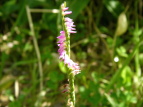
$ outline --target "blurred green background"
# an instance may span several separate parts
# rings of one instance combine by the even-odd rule
[[[143,64],[143,1],[142,0],[67,0],[67,6],[73,13],[68,16],[74,20],[76,27],[78,33],[71,35],[71,56],[73,60],[80,64],[81,70],[80,74],[76,75],[75,80],[76,102],[76,107],[143,107],[143,76],[142,74]],[[62,93],[62,86],[67,83],[68,83],[67,78],[66,70],[63,63],[59,61],[58,56],[57,36],[62,28],[61,23],[61,17],[59,13],[60,6],[65,0],[0,0],[0,107],[66,107],[66,98],[67,94]]]

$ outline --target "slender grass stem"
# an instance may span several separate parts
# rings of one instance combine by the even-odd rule
[[[40,91],[42,91],[43,87],[43,70],[42,65],[41,56],[38,44],[35,34],[33,23],[32,18],[30,11],[30,10],[29,6],[26,6],[26,10],[28,19],[31,32],[31,34],[33,41],[33,46],[34,44],[36,54],[38,61],[39,72],[40,78]]]
[[[135,64],[136,74],[139,78],[141,75],[141,71],[139,57],[139,49],[138,49],[135,56]],[[135,24],[135,31],[139,31],[138,17],[137,13],[138,13],[137,9],[138,11],[137,7],[138,9],[138,0],[135,2],[135,19],[136,17]],[[137,43],[139,40],[139,36],[141,36],[137,33],[134,34],[135,40]]]
[[[115,54],[116,46],[117,39],[117,35],[112,36],[114,37],[113,40],[112,53],[111,55],[112,59],[112,65],[111,72],[113,72],[114,68],[115,70],[116,65],[114,61]]]
[[[57,9],[30,9],[30,12],[37,13],[59,13],[59,10]]]

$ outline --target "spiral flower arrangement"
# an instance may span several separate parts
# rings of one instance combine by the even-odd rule
[[[74,79],[75,75],[80,73],[80,68],[78,64],[76,63],[71,59],[70,58],[70,36],[72,33],[76,33],[76,31],[74,23],[72,19],[68,17],[64,17],[67,15],[72,13],[72,11],[67,11],[68,9],[68,7],[66,7],[66,2],[65,2],[61,5],[61,9],[62,21],[63,29],[64,30],[60,31],[60,36],[56,37],[60,40],[57,42],[59,47],[58,51],[59,55],[59,59],[64,62],[64,63],[67,67],[69,70],[68,74],[69,88],[65,90],[69,93],[70,97],[69,98],[70,107],[74,107],[75,103],[75,96],[74,83]]]

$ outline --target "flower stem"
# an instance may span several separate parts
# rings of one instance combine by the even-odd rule
[[[69,73],[69,80],[70,94],[70,98],[71,102],[69,102],[73,104],[70,104],[74,107],[75,105],[75,94],[74,81],[74,74],[73,73]]]
[[[70,90],[69,88],[69,94],[70,96],[69,101],[70,105],[69,103],[70,107],[75,107],[75,96],[74,83],[74,74],[73,74],[71,69],[67,69],[69,70],[68,74],[69,86]],[[66,40],[66,48],[67,46],[66,50],[67,54],[69,57],[70,59],[70,33],[68,31],[67,26],[66,28],[65,18],[63,14],[62,15],[62,22],[63,28],[65,32]],[[64,4],[65,8],[66,6],[66,1]]]

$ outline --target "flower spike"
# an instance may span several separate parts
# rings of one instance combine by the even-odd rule
[[[66,17],[64,16],[72,13],[72,11],[66,11],[70,8],[66,7],[66,2],[61,5],[61,9],[62,21],[63,29],[60,33],[60,36],[56,37],[59,39],[57,43],[59,48],[58,51],[59,55],[59,59],[64,62],[64,63],[67,67],[69,70],[68,74],[69,76],[68,75],[69,79],[68,77],[69,83],[69,89],[67,89],[63,90],[63,93],[68,92],[69,92],[70,96],[69,100],[70,102],[70,107],[74,107],[75,103],[75,99],[74,84],[74,76],[80,73],[80,69],[79,65],[72,60],[70,58],[70,37],[71,33],[76,33],[76,31],[74,23],[72,19],[68,17]]]

